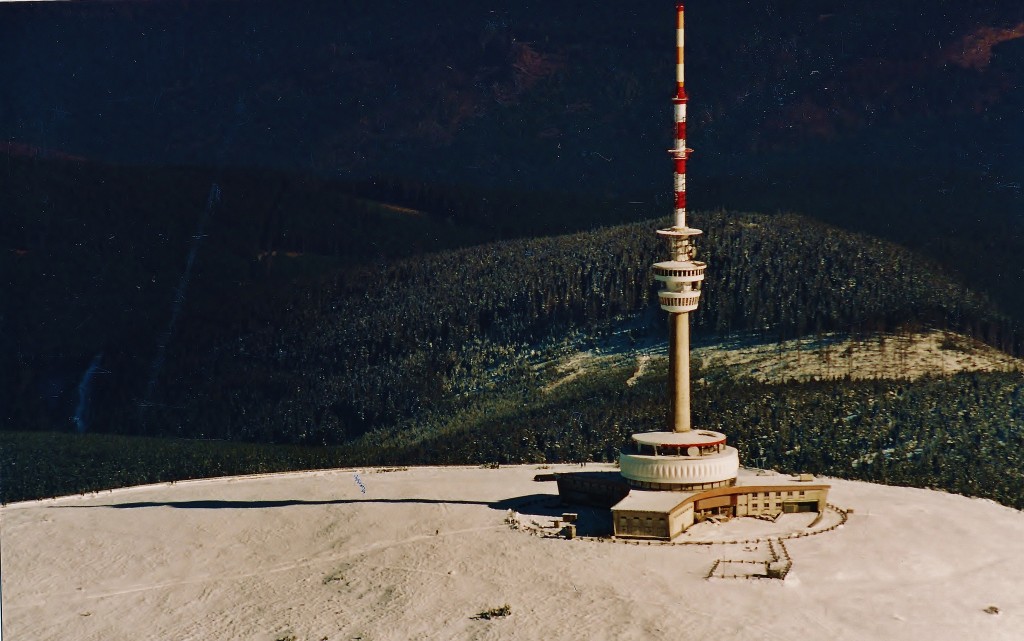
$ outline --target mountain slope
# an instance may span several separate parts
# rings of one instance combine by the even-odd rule
[[[567,204],[582,211],[596,205],[612,220],[618,204],[439,189],[407,182],[348,184],[282,173],[112,167],[39,159],[11,162],[0,196],[14,223],[2,232],[7,299],[14,304],[3,316],[6,365],[0,369],[0,405],[6,429],[70,429],[300,443],[337,443],[447,405],[460,393],[492,378],[496,367],[514,374],[522,364],[522,347],[559,339],[565,331],[603,332],[621,316],[644,316],[639,328],[657,326],[649,267],[663,252],[651,232],[657,221],[595,230],[571,236],[515,240],[436,253],[445,248],[528,232],[530,223],[510,229],[500,222],[528,210],[537,221]],[[746,331],[780,339],[833,331],[871,332],[934,327],[959,331],[1014,354],[1020,347],[1013,323],[965,283],[956,263],[948,270],[890,243],[841,231],[797,217],[718,213],[693,215],[707,233],[700,248],[712,267],[695,328],[706,335]]]

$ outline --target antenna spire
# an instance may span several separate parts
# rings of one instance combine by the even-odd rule
[[[692,150],[686,147],[686,124],[688,99],[685,88],[684,59],[684,7],[682,3],[677,3],[677,37],[676,94],[673,99],[675,123],[675,144],[671,152],[674,159],[675,196],[674,227],[686,228],[686,162],[688,155]]]

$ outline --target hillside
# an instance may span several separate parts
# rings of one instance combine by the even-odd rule
[[[762,560],[768,555],[765,537],[806,530],[805,523],[783,518],[773,534],[752,518],[699,526],[680,540],[713,540],[714,544],[660,546],[546,538],[511,529],[505,521],[509,509],[518,509],[523,523],[544,522],[561,510],[526,501],[555,494],[554,484],[533,482],[535,473],[573,469],[525,466],[499,469],[427,468],[388,471],[362,468],[145,487],[1,507],[4,631],[12,638],[64,640],[204,638],[307,641],[396,638],[538,639],[565,638],[673,639],[685,634],[728,641],[756,637],[959,641],[963,639],[1014,640],[1024,625],[1024,596],[1019,588],[1024,562],[1015,552],[1024,533],[1024,516],[1016,510],[945,493],[831,479],[830,502],[850,511],[846,524],[833,531],[783,542],[794,564],[785,581],[704,578],[718,558]],[[508,604],[511,613],[487,620],[478,614]]]
[[[265,319],[265,325],[210,344],[208,323],[182,324],[182,342],[207,348],[190,350],[168,365],[161,402],[172,407],[205,407],[211,436],[282,442],[337,442],[427,411],[441,411],[459,395],[497,378],[520,377],[529,353],[573,330],[592,333],[613,327],[622,317],[643,316],[639,335],[663,329],[652,311],[656,291],[648,270],[661,252],[651,232],[657,221],[568,236],[504,242],[346,272],[307,288],[298,288]],[[961,286],[957,297],[947,295],[956,276],[893,245],[848,234],[798,218],[714,213],[693,218],[708,234],[700,252],[711,263],[705,303],[695,316],[695,332],[707,335],[746,331],[777,339],[835,331],[870,332],[929,326],[959,331],[1013,353],[1016,339],[1011,321],[994,310],[986,299]],[[194,409],[152,416],[157,431],[187,430]],[[247,410],[244,418],[221,402],[219,415],[210,398]],[[194,380],[194,372],[219,372],[219,379]],[[792,276],[801,265],[811,268],[811,280]]]
[[[473,209],[474,198],[402,183],[346,184],[272,172],[227,172],[217,177],[205,170],[158,171],[42,159],[8,165],[18,188],[0,192],[16,223],[3,227],[6,275],[0,402],[6,435],[2,456],[4,501],[141,482],[223,474],[344,465],[610,460],[630,433],[661,426],[664,370],[655,357],[640,374],[636,360],[613,361],[568,383],[556,363],[583,365],[566,358],[616,340],[625,355],[665,340],[649,270],[662,251],[652,233],[658,221],[606,227],[577,234],[476,244],[496,233],[487,218],[520,207],[543,212],[564,202],[505,199],[501,209]],[[971,287],[956,263],[937,264],[896,245],[793,216],[697,212],[693,222],[706,230],[699,251],[710,264],[705,303],[694,319],[694,335],[709,344],[694,377],[705,381],[694,408],[709,423],[731,416],[722,431],[740,430],[748,454],[782,467],[941,487],[1013,503],[1022,495],[1011,446],[1019,436],[1013,418],[1019,381],[1012,373],[901,381],[806,383],[766,374],[766,388],[739,379],[781,367],[786,342],[801,337],[786,369],[796,378],[816,360],[820,367],[806,379],[857,376],[880,332],[892,333],[879,346],[880,369],[899,378],[912,377],[914,336],[932,336],[934,376],[974,369],[968,354],[999,360],[981,344],[1013,354],[1021,350],[1014,323]],[[980,446],[988,455],[985,485],[941,463],[936,453],[946,438],[959,457]],[[318,450],[239,449],[201,439],[336,446]],[[828,458],[813,461],[793,446],[795,438],[833,443]],[[776,354],[709,346],[716,340],[734,341],[738,333]],[[178,442],[102,439],[110,433],[200,439]],[[905,452],[858,463],[868,448]],[[383,242],[394,229],[420,245]],[[879,395],[897,401],[879,410],[868,400]],[[782,437],[768,442],[755,429],[759,424]],[[793,403],[769,412],[776,393]],[[962,407],[953,423],[939,408]],[[447,207],[462,213],[450,220],[435,213]],[[836,425],[824,415],[861,417]],[[360,234],[347,234],[351,220],[363,221]],[[850,336],[841,353],[833,333]],[[146,193],[174,193],[171,200],[147,198]],[[435,243],[470,244],[453,251]],[[70,431],[97,437],[74,441]]]
[[[671,8],[648,5],[533,6],[499,1],[487,6],[381,2],[354,12],[348,4],[313,0],[296,13],[267,0],[256,0],[240,18],[235,2],[20,5],[5,8],[9,55],[10,115],[0,122],[0,138],[106,161],[194,164],[260,165],[360,178],[385,175],[524,191],[534,188],[655,193],[668,137],[673,35]],[[771,5],[749,1],[688,6],[687,60],[693,104],[694,175],[752,179],[775,166],[804,169],[850,167],[853,181],[871,177],[873,164],[910,167],[921,178],[935,177],[936,167],[997,176],[1021,167],[1009,141],[1021,133],[1015,114],[1020,101],[1021,6],[1010,0],[963,5],[942,1],[903,6],[877,0]],[[712,200],[699,207],[741,206]],[[879,202],[869,190],[860,189],[860,197]]]
[[[530,194],[535,203],[554,196],[569,205],[540,213],[523,206],[512,216],[490,216],[489,224],[502,229],[529,221],[529,236],[577,231],[588,218],[602,224],[633,222],[669,211],[666,149],[671,135],[672,9],[653,4],[533,6],[516,1],[451,7],[442,2],[378,2],[355,11],[346,3],[310,0],[297,12],[267,0],[250,0],[243,15],[233,0],[168,2],[154,3],[6,3],[0,23],[8,92],[0,123],[0,147],[12,154],[97,160],[139,166],[254,167],[349,181],[373,190],[380,182],[405,183],[407,192],[434,191],[433,205],[476,189],[475,208]],[[689,142],[697,152],[688,168],[694,209],[796,213],[912,247],[938,262],[956,261],[975,288],[985,291],[1007,312],[1023,320],[1021,238],[1021,106],[1024,102],[1024,10],[1018,1],[897,3],[878,1],[775,4],[738,0],[727,3],[698,3],[688,8],[687,62],[691,102]],[[250,208],[291,199],[255,188]],[[360,256],[381,238],[356,235],[365,245],[342,243]],[[628,203],[611,220],[596,202]],[[146,191],[143,200],[175,199],[173,191]],[[395,241],[419,248],[422,236],[411,234]],[[414,205],[444,219],[451,213]]]
[[[358,465],[491,464],[614,461],[632,433],[662,428],[665,418],[666,369],[661,362],[636,381],[634,366],[598,369],[553,388],[544,386],[558,375],[491,383],[482,393],[465,396],[457,406],[426,413],[339,446],[287,446],[204,440],[139,438],[98,434],[0,432],[0,503],[141,484],[237,474],[316,469]],[[954,376],[901,379],[834,380],[761,384],[751,378],[731,379],[726,372],[697,370],[693,403],[694,424],[726,433],[747,463],[789,472],[804,471],[877,482],[933,488],[991,499],[1019,509],[1024,508],[1024,420],[1020,399],[1024,397],[1024,380],[1018,372],[963,372]]]
[[[595,336],[628,326],[634,340],[663,333],[653,309],[654,289],[648,267],[663,253],[651,231],[658,221],[586,230],[574,235],[514,239],[535,232],[539,219],[584,227],[621,216],[622,203],[438,188],[406,181],[347,183],[270,171],[157,170],[50,159],[10,159],[0,200],[13,222],[1,232],[8,310],[0,310],[4,325],[0,393],[3,429],[91,431],[306,444],[337,443],[432,412],[456,409],[465,393],[497,379],[522,379],[534,352],[553,349],[567,332]],[[925,327],[955,331],[1013,354],[1021,348],[1014,321],[997,310],[955,263],[937,264],[897,246],[795,217],[718,212],[693,215],[706,234],[699,249],[710,264],[706,302],[695,317],[695,332],[707,337],[746,330],[767,341],[836,332],[916,331]],[[570,224],[552,213],[595,212]]]

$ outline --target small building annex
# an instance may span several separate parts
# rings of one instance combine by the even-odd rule
[[[729,518],[751,516],[774,517],[782,513],[822,512],[825,508],[829,486],[811,481],[790,480],[780,483],[760,484],[757,476],[736,485],[691,493],[646,491],[634,491],[611,507],[614,536],[619,537],[671,540],[696,523],[714,517]]]

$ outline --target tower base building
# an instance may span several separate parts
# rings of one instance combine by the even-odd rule
[[[730,481],[693,484],[685,490],[682,485],[663,482],[638,481],[625,477],[625,470],[616,478],[615,473],[585,472],[556,473],[555,477],[562,502],[567,505],[585,505],[597,508],[610,509],[614,537],[671,540],[683,533],[693,525],[713,518],[725,520],[742,517],[776,518],[781,514],[823,512],[826,508],[830,486],[807,474],[785,477],[766,477],[756,471],[738,469]],[[674,485],[674,489],[665,489],[669,485]]]
[[[774,479],[768,484],[753,472],[731,485],[694,492],[635,490],[611,507],[614,537],[671,540],[693,525],[711,518],[764,517],[772,518],[785,513],[821,512],[826,508],[829,485],[818,483],[806,475],[782,481]]]

